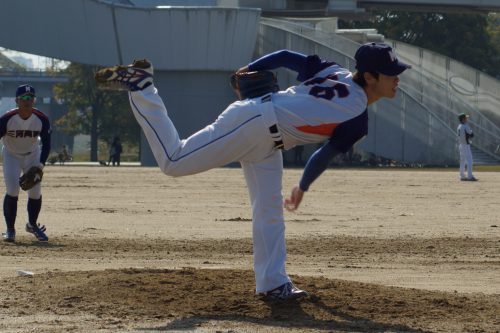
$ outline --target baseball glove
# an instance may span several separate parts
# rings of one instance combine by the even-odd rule
[[[22,190],[26,191],[32,188],[41,181],[43,176],[43,172],[42,169],[36,166],[33,166],[25,173],[19,178],[19,184]]]
[[[466,141],[467,144],[471,144],[472,142],[472,140],[471,140],[474,136],[474,134],[472,133],[468,134],[470,133],[465,133],[465,137]]]
[[[269,71],[256,71],[252,72],[236,73],[231,76],[230,85],[234,89],[240,100],[262,96],[269,93],[273,93],[278,91],[279,87],[277,83],[277,79],[274,73]]]

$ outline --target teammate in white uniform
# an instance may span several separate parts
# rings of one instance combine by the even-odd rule
[[[6,113],[0,117],[0,136],[3,142],[3,172],[6,189],[3,207],[7,230],[4,236],[4,241],[14,242],[16,234],[15,226],[18,198],[20,190],[19,178],[22,173],[27,172],[33,165],[43,168],[50,152],[51,138],[51,126],[47,116],[33,107],[36,99],[35,90],[32,86],[26,84],[18,87],[16,91],[16,100],[17,108]],[[45,226],[40,226],[37,221],[42,206],[41,183],[39,183],[27,191],[28,195],[27,209],[28,213],[28,222],[25,227],[26,231],[32,233],[40,241],[48,241],[45,231]]]
[[[211,124],[186,139],[181,140],[152,81],[153,69],[147,60],[135,61],[131,66],[116,66],[103,69],[96,74],[96,81],[126,84],[130,91],[129,96],[133,112],[145,134],[160,168],[166,175],[183,176],[198,173],[236,161],[241,163],[249,192],[253,215],[254,268],[256,281],[256,292],[266,294],[269,298],[279,300],[299,298],[308,294],[293,285],[285,270],[286,256],[283,209],[282,183],[283,165],[281,148],[290,149],[297,145],[326,142],[308,161],[299,186],[294,187],[291,197],[286,200],[286,207],[291,210],[297,209],[310,184],[324,171],[334,156],[348,151],[352,145],[367,134],[368,128],[367,106],[383,97],[394,98],[399,80],[398,75],[411,66],[398,61],[389,45],[372,43],[361,46],[356,55],[358,72],[354,74],[334,63],[321,60],[317,55],[307,56],[286,50],[275,52],[257,60],[242,68],[238,72],[274,69],[284,67],[297,72],[299,84],[277,93],[233,103]]]
[[[477,178],[474,177],[472,171],[473,164],[473,160],[470,146],[471,142],[471,139],[474,135],[471,128],[468,124],[468,120],[469,116],[465,114],[460,114],[458,117],[460,123],[457,128],[459,150],[460,160],[460,167],[459,171],[460,175],[460,180],[465,181],[477,181]],[[465,175],[465,165],[467,165],[467,178]]]

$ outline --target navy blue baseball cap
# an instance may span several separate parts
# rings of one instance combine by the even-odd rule
[[[400,74],[405,70],[411,68],[411,66],[398,60],[392,48],[388,45],[384,43],[368,43],[363,45],[357,50],[355,55],[356,65],[356,69],[361,72],[375,72],[390,76],[396,76]]]
[[[35,90],[31,85],[25,84],[24,85],[20,85],[16,90],[16,98],[20,96],[27,95],[37,96],[36,95]]]

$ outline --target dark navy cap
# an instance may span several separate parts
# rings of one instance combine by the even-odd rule
[[[368,43],[361,46],[357,51],[355,55],[356,65],[356,69],[361,72],[375,72],[390,76],[396,76],[400,74],[405,70],[411,68],[411,66],[398,60],[392,48],[388,45],[384,43]]]
[[[25,84],[20,86],[19,86],[16,91],[16,98],[20,96],[27,95],[29,94],[30,95],[36,96],[35,90],[31,85]]]

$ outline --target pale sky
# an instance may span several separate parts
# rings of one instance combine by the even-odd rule
[[[0,52],[4,55],[8,57],[15,62],[19,63],[24,66],[28,69],[37,70],[43,70],[46,68],[51,66],[52,59],[42,56],[35,55],[27,53],[16,51],[3,48],[0,48]],[[63,62],[61,68],[66,67],[70,62]]]

